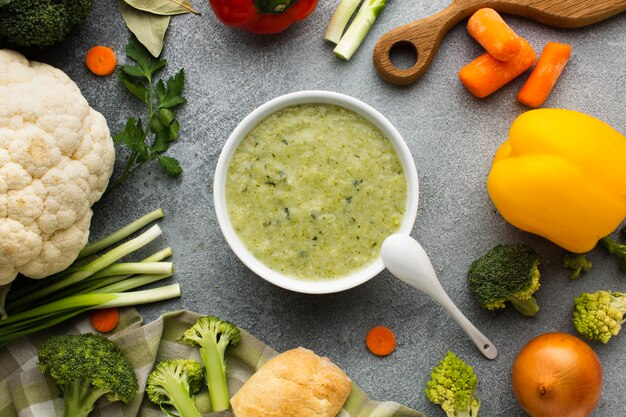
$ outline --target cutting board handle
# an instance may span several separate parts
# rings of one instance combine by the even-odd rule
[[[373,58],[375,67],[382,78],[394,84],[402,85],[411,84],[421,77],[432,61],[443,38],[451,28],[480,8],[491,7],[502,13],[518,15],[549,25],[564,28],[573,28],[589,25],[611,17],[626,10],[626,0],[455,0],[447,8],[431,16],[397,28],[383,35],[378,41],[374,49]],[[390,53],[394,47],[408,46],[416,49],[417,57],[415,65],[407,69],[398,68],[391,62]]]

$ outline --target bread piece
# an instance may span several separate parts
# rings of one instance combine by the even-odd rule
[[[320,357],[310,350],[299,347],[285,352],[273,358],[261,367],[256,373],[251,376],[231,400],[233,411],[236,417],[334,417],[338,414],[349,395],[351,390],[351,382],[344,372],[335,365],[326,357]]]

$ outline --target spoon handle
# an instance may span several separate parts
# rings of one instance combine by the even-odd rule
[[[440,294],[435,300],[446,310],[459,325],[485,357],[492,360],[496,358],[497,354],[497,350],[494,344],[476,328],[456,306],[445,292]]]

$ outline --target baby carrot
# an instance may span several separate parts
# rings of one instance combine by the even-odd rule
[[[386,356],[394,351],[396,344],[395,337],[392,331],[386,327],[382,326],[378,326],[371,329],[366,336],[366,345],[372,353],[378,356]]]
[[[536,59],[536,55],[530,44],[522,38],[520,38],[522,48],[518,54],[513,60],[506,62],[497,60],[488,53],[483,54],[470,63],[463,67],[459,72],[459,77],[462,83],[469,89],[472,94],[479,98],[483,98],[491,94],[521,74],[533,65]]]
[[[95,46],[88,51],[85,58],[86,65],[90,71],[99,76],[106,76],[110,75],[115,71],[117,62],[115,55],[112,49],[105,46]]]
[[[118,308],[114,307],[112,308],[96,309],[91,312],[90,320],[93,328],[97,331],[103,333],[109,332],[113,330],[117,325],[119,321],[119,313]]]
[[[484,47],[487,52],[500,61],[511,61],[520,51],[522,46],[519,38],[494,9],[488,8],[482,8],[475,12],[468,21],[467,25],[467,29],[470,35]]]
[[[522,87],[517,97],[520,102],[528,106],[536,108],[540,106],[544,103],[561,74],[569,59],[572,49],[570,45],[553,42],[548,42],[544,48],[539,58],[535,67],[527,80]]]

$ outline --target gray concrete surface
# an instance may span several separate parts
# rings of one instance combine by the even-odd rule
[[[159,206],[168,212],[161,224],[165,234],[151,249],[170,244],[175,251],[176,281],[182,284],[183,296],[177,300],[139,308],[149,322],[168,310],[185,309],[214,314],[239,324],[279,351],[302,345],[330,357],[374,399],[397,401],[435,417],[444,413],[426,400],[423,390],[431,369],[449,348],[476,368],[484,417],[515,417],[525,415],[511,392],[510,369],[518,350],[534,336],[550,331],[574,332],[571,323],[572,299],[581,292],[601,289],[626,290],[626,275],[619,272],[615,261],[598,248],[591,255],[595,268],[584,278],[572,283],[559,263],[563,250],[541,238],[521,232],[506,223],[495,210],[486,192],[485,181],[495,149],[505,140],[511,121],[526,109],[514,99],[525,77],[521,77],[486,100],[477,100],[457,81],[457,70],[482,52],[461,24],[447,35],[428,73],[416,84],[405,87],[392,86],[377,76],[370,54],[377,39],[390,29],[441,10],[447,1],[391,1],[351,62],[337,60],[321,38],[337,1],[322,0],[309,19],[276,36],[255,36],[222,26],[205,1],[191,0],[204,15],[173,17],[163,55],[168,61],[167,74],[183,66],[187,75],[185,94],[189,102],[180,110],[181,138],[168,152],[179,159],[186,172],[178,181],[166,178],[156,165],[143,169],[130,182],[96,205],[92,231],[94,239]],[[313,296],[287,292],[264,281],[247,269],[230,250],[220,232],[213,210],[212,183],[217,158],[227,137],[241,119],[259,105],[280,94],[306,89],[324,89],[349,94],[370,104],[386,115],[404,136],[416,162],[420,183],[420,205],[413,233],[429,254],[444,287],[461,309],[499,347],[496,361],[486,361],[440,307],[385,272],[358,288],[334,295]],[[596,116],[626,133],[626,14],[587,28],[575,30],[554,29],[520,18],[506,16],[507,22],[539,51],[548,40],[572,44],[573,56],[546,106],[576,109]],[[44,61],[63,69],[77,82],[91,105],[105,115],[113,132],[119,132],[126,120],[143,110],[114,77],[97,78],[84,69],[84,54],[93,44],[112,45],[122,62],[128,33],[113,1],[98,0],[94,12],[82,27],[63,43],[44,50],[22,50],[30,58]],[[466,287],[465,272],[472,261],[497,243],[528,242],[542,255],[543,284],[536,297],[543,310],[531,320],[509,310],[493,314],[480,309]],[[607,345],[592,344],[604,366],[604,393],[593,416],[617,417],[626,415],[623,390],[626,385],[626,334],[618,336]],[[370,327],[382,324],[394,329],[398,343],[395,353],[382,359],[367,352],[363,338]]]

